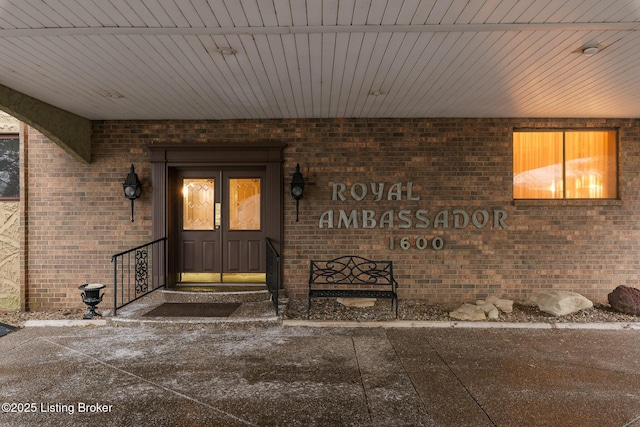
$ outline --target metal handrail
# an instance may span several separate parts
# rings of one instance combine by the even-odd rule
[[[114,255],[112,255],[112,263],[114,259],[114,258],[124,255],[136,250],[141,249],[145,247],[150,245],[155,244],[161,241],[166,241],[167,239],[168,238],[164,237],[153,241],[125,251],[119,253]]]
[[[166,237],[164,237],[128,250],[119,253],[112,256],[111,261],[114,265],[114,308],[113,315],[117,317],[117,310],[142,297],[158,289],[166,286]],[[120,294],[118,291],[120,283]],[[121,269],[117,270],[120,265]]]
[[[280,257],[273,244],[270,238],[266,238],[266,253],[267,257],[266,278],[266,284],[272,300],[275,306],[276,316],[279,314],[279,290],[281,281],[280,272]]]

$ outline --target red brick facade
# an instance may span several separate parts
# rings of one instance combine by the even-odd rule
[[[305,297],[309,259],[355,254],[375,259],[392,259],[400,285],[400,298],[414,298],[437,302],[462,302],[493,294],[521,300],[540,288],[559,288],[578,292],[595,301],[603,301],[618,284],[638,286],[640,218],[640,121],[623,119],[328,119],[324,120],[226,121],[123,121],[93,122],[92,164],[81,164],[36,132],[31,131],[25,169],[27,174],[23,218],[23,259],[29,309],[76,307],[80,305],[78,285],[88,282],[112,283],[111,255],[151,240],[152,229],[149,143],[266,142],[287,142],[284,165],[284,286],[295,299]],[[619,200],[585,201],[514,202],[512,196],[512,130],[519,128],[614,128],[619,130]],[[145,188],[136,203],[135,223],[130,222],[130,204],[122,195],[122,183],[132,162]],[[306,182],[304,198],[300,202],[300,221],[295,222],[295,204],[287,187],[298,162]],[[432,248],[434,237],[440,237],[445,246],[440,251]],[[329,227],[327,211],[333,211],[333,229]],[[400,248],[404,237],[411,248]],[[334,183],[340,195],[334,195]]]

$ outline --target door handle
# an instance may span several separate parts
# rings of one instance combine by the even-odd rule
[[[221,203],[215,203],[214,214],[214,229],[217,230],[220,228],[221,224]]]

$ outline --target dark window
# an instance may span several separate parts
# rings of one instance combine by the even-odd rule
[[[19,167],[19,136],[15,134],[2,134],[0,137],[0,198],[7,199],[15,199],[19,198],[19,178],[20,174]]]

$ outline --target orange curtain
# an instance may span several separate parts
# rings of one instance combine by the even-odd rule
[[[514,132],[513,136],[514,144],[514,199],[550,199],[563,197],[563,169],[562,162],[563,152],[562,148],[563,132]]]
[[[617,198],[616,135],[616,131],[568,131],[566,132],[514,132],[514,198],[519,199],[590,198]]]
[[[616,144],[615,131],[592,131],[590,132],[567,132],[565,136],[566,174],[566,198],[616,198]]]

